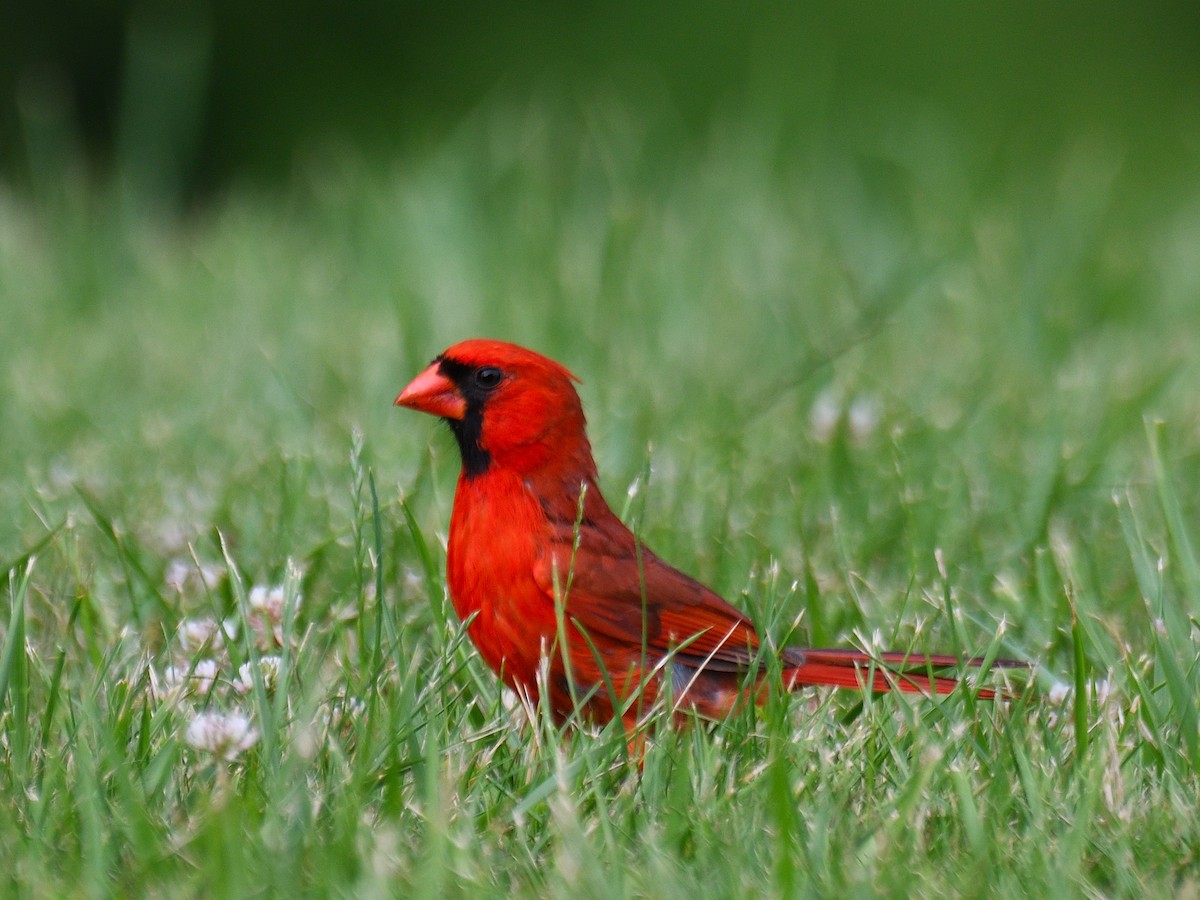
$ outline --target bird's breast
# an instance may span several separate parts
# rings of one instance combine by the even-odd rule
[[[535,581],[534,572],[543,553],[548,552],[548,524],[538,501],[519,478],[494,468],[484,476],[459,479],[449,533],[447,567],[448,585],[454,607],[462,620],[474,616],[468,632],[488,664],[508,679],[531,686],[544,647],[552,644],[556,626],[553,607]]]

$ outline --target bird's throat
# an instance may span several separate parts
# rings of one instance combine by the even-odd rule
[[[491,464],[491,454],[481,446],[482,420],[481,409],[469,403],[466,415],[461,419],[446,419],[459,447],[464,477],[472,479],[485,473]]]

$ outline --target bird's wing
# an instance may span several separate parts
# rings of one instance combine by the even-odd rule
[[[745,671],[751,664],[761,641],[748,617],[704,585],[666,563],[637,542],[615,517],[577,522],[571,530],[557,528],[552,550],[535,565],[535,580],[550,602],[565,602],[565,614],[599,643],[646,651],[651,657],[673,653],[674,662],[713,673]],[[957,683],[955,679],[930,675],[929,669],[982,664],[983,659],[889,651],[871,653],[854,649],[810,649],[792,646],[781,648],[780,656],[788,683],[870,688],[877,691],[898,690],[915,693],[950,693]],[[992,666],[1007,667],[1024,665],[1013,660],[996,660]],[[977,695],[984,700],[995,696],[993,690],[980,690]]]
[[[551,601],[565,602],[566,615],[586,632],[638,649],[644,644],[647,652],[659,656],[673,651],[678,662],[713,670],[742,671],[749,665],[760,642],[750,619],[710,589],[662,561],[646,548],[623,540],[588,540],[586,532],[578,546],[558,544],[556,551],[542,558],[535,569],[535,580]]]

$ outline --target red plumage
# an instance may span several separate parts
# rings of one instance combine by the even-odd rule
[[[450,525],[447,571],[451,599],[481,655],[509,686],[536,701],[539,693],[539,668],[545,663],[549,705],[559,717],[569,716],[580,702],[589,716],[603,722],[618,714],[631,726],[638,711],[667,691],[675,702],[711,717],[723,717],[747,694],[758,695],[762,684],[747,685],[747,674],[759,650],[759,638],[750,619],[708,588],[659,559],[614,515],[601,494],[574,376],[558,363],[516,345],[490,340],[467,340],[446,350],[397,397],[396,404],[445,418],[457,439],[463,460]],[[779,653],[787,686],[824,685],[926,694],[951,692],[958,685],[954,678],[930,676],[928,669],[959,665],[957,657],[887,653],[873,656],[857,650],[809,650],[789,646]],[[976,696],[990,700],[996,692],[984,688]],[[640,685],[640,703],[629,704]],[[566,647],[557,644],[561,628]]]

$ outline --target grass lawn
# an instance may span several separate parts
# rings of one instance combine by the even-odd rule
[[[332,149],[305,156],[283,193],[236,187],[182,221],[69,175],[28,195],[0,194],[0,805],[3,892],[32,897],[253,895],[544,896],[1195,896],[1200,887],[1200,188],[1195,155],[1146,166],[1114,135],[1077,133],[1010,155],[898,100],[843,136],[808,142],[722,114],[704,135],[685,136],[664,111],[603,95],[583,106],[493,97],[441,144],[382,168]],[[657,552],[748,610],[774,640],[1000,654],[1038,663],[1009,704],[803,691],[718,723],[658,732],[638,770],[618,729],[563,728],[515,706],[460,632],[445,597],[443,549],[458,461],[450,436],[425,417],[390,407],[396,392],[445,345],[474,334],[513,339],[562,360],[580,376],[605,491]]]

